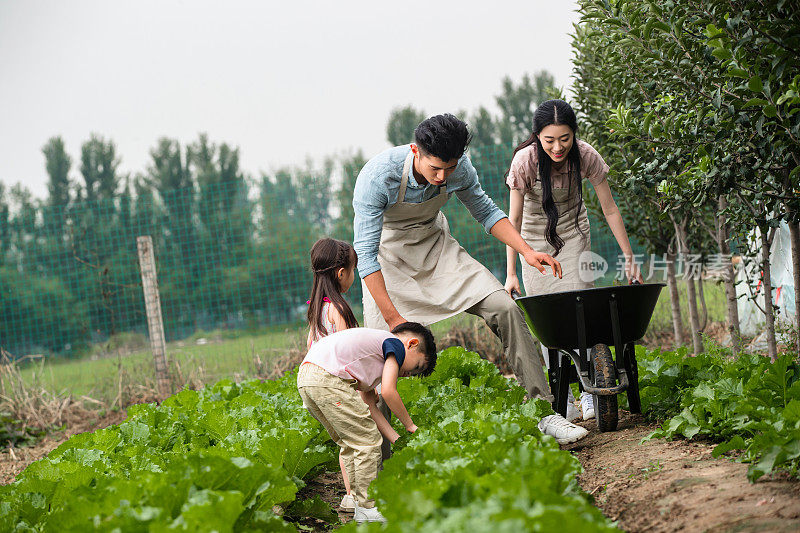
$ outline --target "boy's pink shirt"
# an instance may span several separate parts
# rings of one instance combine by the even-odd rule
[[[308,352],[303,361],[318,365],[333,375],[345,379],[357,379],[361,384],[360,390],[372,390],[380,383],[384,366],[383,343],[387,338],[397,337],[388,331],[368,328],[350,328],[326,336],[314,342]]]

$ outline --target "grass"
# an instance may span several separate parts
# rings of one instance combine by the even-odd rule
[[[708,323],[715,322],[725,322],[727,318],[727,309],[724,285],[713,281],[703,281],[704,293],[708,311]],[[654,332],[659,331],[673,331],[672,321],[671,306],[668,287],[665,286],[662,290],[651,319],[649,330]],[[685,283],[679,279],[678,288],[681,311],[685,329],[689,327],[689,314]],[[702,308],[698,297],[698,310],[702,317]]]
[[[264,362],[286,352],[290,348],[305,342],[305,329],[296,325],[255,335],[226,339],[218,332],[210,332],[180,341],[168,343],[167,352],[171,372],[178,375],[172,378],[184,382],[191,381],[212,382],[223,378],[242,379],[256,376],[256,356]],[[27,365],[21,372],[24,380],[54,392],[68,392],[74,397],[86,396],[105,402],[113,400],[119,392],[121,373],[129,383],[144,383],[153,379],[154,365],[149,347],[131,351],[121,350],[108,351],[95,347],[91,356],[80,359],[51,359]]]
[[[173,383],[180,385],[210,383],[225,378],[237,380],[255,377],[262,368],[257,362],[269,364],[270,360],[284,355],[292,349],[305,350],[306,324],[299,323],[288,326],[276,327],[254,334],[226,331],[198,332],[191,337],[180,341],[168,343],[167,352]],[[154,379],[154,365],[149,346],[142,346],[142,341],[126,337],[93,347],[89,355],[81,359],[51,359],[26,365],[21,371],[21,376],[28,384],[35,384],[53,393],[70,393],[74,398],[89,397],[110,405],[120,394],[123,379],[127,385],[152,383]],[[705,282],[705,294],[709,312],[709,321],[724,321],[726,313],[724,287],[713,282]],[[661,293],[650,324],[650,331],[672,331],[669,291],[665,288]],[[436,339],[441,339],[455,326],[459,328],[471,328],[481,319],[463,313],[431,326]],[[684,321],[688,327],[688,312],[686,308],[685,285],[679,284]],[[492,335],[487,328],[483,328],[487,335]]]

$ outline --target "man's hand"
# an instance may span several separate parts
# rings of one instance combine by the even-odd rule
[[[551,267],[554,277],[562,278],[562,271],[560,263],[548,254],[531,250],[522,256],[528,264],[539,270],[543,274],[547,273],[543,264],[549,265]]]
[[[395,318],[389,321],[388,324],[390,331],[392,330],[399,325],[404,323],[408,321],[403,317],[398,314]]]
[[[379,270],[364,277],[363,281],[390,329],[394,329],[399,324],[406,322],[406,319],[400,315],[390,298],[386,288],[382,272]]]
[[[406,427],[406,430],[410,433],[414,433],[417,431],[418,427],[414,424],[412,423],[411,425]]]

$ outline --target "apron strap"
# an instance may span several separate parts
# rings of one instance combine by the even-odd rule
[[[404,164],[398,196],[397,203],[402,203],[404,200],[407,186],[409,170],[410,170],[414,155],[413,151],[409,151],[409,153],[406,158]]]

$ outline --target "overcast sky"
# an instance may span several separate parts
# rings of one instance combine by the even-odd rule
[[[504,75],[518,81],[523,74],[548,69],[561,87],[570,85],[572,55],[569,34],[576,19],[575,3],[561,0],[388,2],[384,1],[160,1],[0,0],[0,181],[10,186],[21,181],[40,197],[46,196],[46,176],[41,148],[50,136],[61,135],[73,160],[72,178],[77,180],[80,145],[94,132],[115,141],[123,172],[144,171],[149,163],[149,151],[163,135],[190,143],[203,131],[213,140],[240,147],[242,169],[253,177],[281,166],[360,148],[368,157],[389,146],[385,134],[386,121],[392,107],[411,104],[429,114],[473,110],[482,104],[492,109]]]

